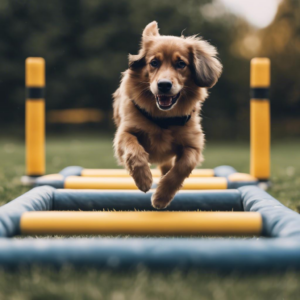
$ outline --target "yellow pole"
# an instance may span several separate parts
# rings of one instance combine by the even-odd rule
[[[250,135],[250,174],[260,180],[268,180],[270,176],[270,105],[269,98],[270,76],[270,60],[267,58],[253,58],[251,61],[250,85],[251,89],[250,112],[250,126],[251,130]]]
[[[56,212],[25,212],[22,216],[20,222],[21,234],[124,234],[155,235],[159,234],[168,235],[214,234],[221,235],[260,235],[262,228],[262,218],[260,214],[255,212],[137,212]]]
[[[25,122],[26,132],[26,175],[31,176],[40,176],[45,174],[45,102],[44,98],[45,78],[45,61],[43,58],[35,57],[30,57],[26,59],[25,66],[26,106]]]

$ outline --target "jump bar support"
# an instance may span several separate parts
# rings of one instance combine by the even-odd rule
[[[45,174],[45,101],[44,97],[45,79],[45,59],[38,57],[30,57],[26,59],[25,66],[26,72],[25,70],[26,100],[26,114],[25,118],[26,136],[26,175],[35,177],[40,176]]]
[[[270,176],[270,103],[268,95],[269,95],[270,79],[270,60],[267,58],[255,58],[251,60],[251,66],[250,85],[251,89],[250,112],[250,126],[251,130],[250,135],[250,143],[251,147],[250,152],[250,174],[260,180],[268,180]]]

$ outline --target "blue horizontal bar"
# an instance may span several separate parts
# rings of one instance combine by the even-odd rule
[[[36,265],[58,267],[69,265],[77,267],[91,267],[101,269],[124,270],[132,270],[143,267],[153,270],[168,270],[179,269],[186,270],[190,269],[212,271],[237,271],[248,272],[300,270],[300,241],[289,239],[206,239],[169,239],[165,238],[147,239],[98,239],[85,239],[36,239],[12,240],[2,239],[0,243],[0,267],[11,269]]]

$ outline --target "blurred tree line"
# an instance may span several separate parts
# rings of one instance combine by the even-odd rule
[[[259,55],[271,57],[272,65],[272,117],[276,121],[275,126],[276,132],[281,135],[289,134],[290,135],[300,136],[300,0],[285,0],[280,5],[276,16],[272,24],[260,32],[261,47],[260,48]]]
[[[274,60],[273,79],[274,88],[272,106],[276,118],[288,118],[299,113],[300,108],[296,78],[300,76],[298,68],[300,18],[298,0],[285,0],[273,24],[260,32],[251,27],[242,19],[229,13],[223,6],[211,0],[116,0],[53,0],[49,1],[29,0],[0,0],[0,25],[1,29],[0,50],[0,88],[2,96],[0,102],[0,130],[3,132],[4,124],[9,125],[23,126],[24,118],[24,62],[27,56],[41,56],[46,59],[47,109],[86,108],[95,108],[103,110],[107,116],[107,121],[102,127],[111,129],[111,110],[112,100],[111,95],[118,86],[121,72],[127,68],[127,53],[138,53],[140,39],[143,28],[151,21],[157,20],[162,34],[179,36],[184,29],[184,35],[192,35],[198,33],[218,48],[220,58],[224,66],[224,72],[219,82],[211,91],[210,98],[206,101],[202,112],[204,127],[208,137],[219,138],[248,137],[249,125],[249,59],[253,56],[260,54],[269,56]],[[261,48],[253,47],[246,38],[253,35],[262,39]],[[281,30],[282,37],[278,38],[278,22],[284,25],[289,32],[289,38],[285,37],[285,30]],[[282,39],[287,43],[275,49],[273,39]]]

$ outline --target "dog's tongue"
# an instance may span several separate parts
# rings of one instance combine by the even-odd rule
[[[159,95],[158,96],[158,100],[160,105],[163,106],[170,106],[172,103],[172,98],[171,96]]]

